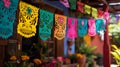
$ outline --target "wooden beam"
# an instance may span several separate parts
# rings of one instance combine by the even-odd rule
[[[42,8],[47,6],[48,7],[49,5],[49,8],[46,9],[48,9],[52,8],[57,10],[64,11],[60,8],[50,4],[45,1],[41,0],[21,0],[27,3],[31,4],[39,8]]]
[[[105,0],[98,0],[99,2],[103,2],[102,3],[107,5],[109,3]]]
[[[120,2],[120,0],[107,0],[108,3],[116,3]]]

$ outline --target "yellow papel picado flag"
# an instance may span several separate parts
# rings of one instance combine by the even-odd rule
[[[20,12],[19,10],[19,23],[17,27],[17,33],[18,33],[23,36],[27,38],[29,38],[33,36],[35,36],[36,32],[36,28],[38,20],[38,10],[40,10],[36,7],[22,1],[20,1],[19,8]]]

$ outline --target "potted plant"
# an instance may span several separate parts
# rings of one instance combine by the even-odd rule
[[[86,64],[89,66],[93,64],[94,60],[96,57],[96,55],[91,52],[94,51],[96,48],[96,46],[88,46],[83,43],[82,43],[79,48],[78,51],[79,49],[79,54],[80,52],[83,56],[87,56],[83,58],[87,59],[86,60]]]

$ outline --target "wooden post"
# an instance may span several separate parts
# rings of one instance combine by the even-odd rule
[[[104,36],[104,42],[103,51],[103,55],[104,57],[103,56],[104,67],[110,67],[111,62],[110,57],[110,46],[108,32],[108,20],[106,20],[106,30]],[[108,5],[104,5],[105,7],[104,11],[105,9],[105,12],[108,12]]]

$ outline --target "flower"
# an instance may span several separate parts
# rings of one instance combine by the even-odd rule
[[[42,63],[43,62],[39,59],[35,59],[33,60],[35,64],[36,63],[38,65]]]
[[[82,58],[83,56],[83,55],[79,53],[80,54],[76,54],[76,55],[78,58]]]
[[[24,55],[20,57],[22,58],[21,59],[24,61],[31,59],[28,57],[30,56]]]
[[[54,59],[52,59],[52,63],[54,63],[55,65],[56,61],[55,59]]]
[[[11,56],[10,59],[11,60],[15,61],[16,59],[17,61],[17,57],[15,56]]]
[[[63,58],[61,57],[57,57],[57,59],[59,62],[63,62]]]
[[[65,58],[64,60],[65,64],[70,64],[71,62],[72,61],[68,58]]]

